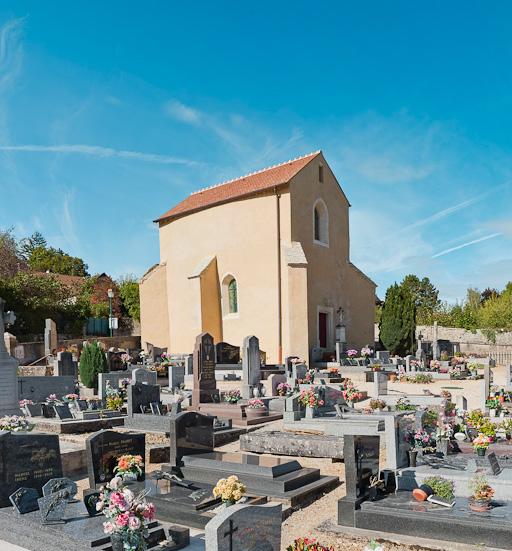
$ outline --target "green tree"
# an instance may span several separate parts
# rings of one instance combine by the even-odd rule
[[[7,278],[12,277],[21,270],[26,270],[26,263],[19,254],[17,241],[13,234],[13,229],[12,228],[5,230],[0,230],[0,278]]]
[[[88,388],[97,388],[98,384],[98,373],[103,373],[108,371],[108,366],[105,354],[97,342],[88,343],[84,346],[80,357],[79,368],[80,381]]]
[[[416,322],[416,310],[415,299],[408,286],[395,284],[388,288],[382,310],[380,325],[380,338],[385,347],[392,353],[396,353],[403,355],[413,351],[414,346]]]
[[[75,257],[69,255],[60,249],[56,249],[52,247],[37,246],[31,252],[28,261],[30,268],[35,271],[49,272],[67,275],[80,276],[89,276],[87,271],[88,267],[81,258]]]
[[[22,239],[21,240],[18,245],[18,249],[20,254],[22,258],[28,261],[32,253],[35,249],[39,247],[46,248],[47,244],[46,240],[40,232],[36,231],[30,237]]]
[[[123,312],[133,319],[140,320],[140,305],[139,284],[134,275],[128,275],[120,278],[117,282],[121,299],[121,305]]]
[[[401,283],[401,286],[408,289],[411,293],[415,303],[418,323],[423,324],[427,324],[431,323],[433,314],[440,305],[439,296],[439,292],[431,282],[429,278],[425,277],[420,280],[415,274],[408,274]]]

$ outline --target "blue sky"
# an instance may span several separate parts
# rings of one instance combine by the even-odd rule
[[[39,229],[51,243],[85,259],[92,272],[140,275],[158,259],[158,236],[152,220],[196,189],[322,148],[351,203],[351,259],[377,282],[380,297],[389,284],[409,273],[430,277],[446,300],[462,299],[468,286],[501,288],[512,276],[512,93],[511,3],[504,2],[326,2],[114,2],[28,2],[21,0],[0,4],[0,228],[13,226],[20,237]]]

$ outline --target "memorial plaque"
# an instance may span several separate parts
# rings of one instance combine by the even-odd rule
[[[200,403],[211,403],[219,400],[219,392],[216,387],[215,370],[215,350],[213,338],[209,333],[201,333],[196,340],[193,357],[193,384],[192,403],[193,407],[198,407]]]
[[[61,405],[54,405],[53,408],[58,419],[62,420],[73,419],[73,416],[71,412],[68,404],[63,404]]]
[[[95,489],[98,485],[102,485],[111,480],[115,475],[114,470],[120,457],[127,454],[134,455],[140,455],[145,462],[145,434],[133,433],[122,433],[110,430],[102,430],[95,433],[86,439],[86,456],[90,488]],[[139,479],[144,481],[144,471]]]
[[[55,478],[48,481],[42,488],[43,496],[46,497],[54,493],[58,492],[62,492],[62,495],[67,495],[68,501],[72,501],[75,497],[78,491],[76,483],[68,478],[63,477],[61,478]]]
[[[38,503],[39,495],[37,491],[33,488],[29,488],[21,487],[12,494],[9,498],[13,506],[19,514],[23,514],[35,511],[37,511],[39,507]]]
[[[487,456],[488,461],[490,465],[492,472],[493,475],[495,476],[499,475],[502,471],[502,469],[497,458],[495,453],[491,451]]]
[[[53,524],[64,523],[64,515],[68,502],[65,491],[61,492],[57,492],[39,499],[38,503],[42,521],[43,524]]]
[[[17,490],[22,487],[35,489],[40,497],[42,494],[42,488],[50,479],[62,477],[62,467],[58,435],[42,434],[23,434],[7,432],[0,432],[0,507],[5,507],[10,505],[9,497]]]
[[[95,516],[101,513],[96,508],[97,503],[100,501],[100,492],[93,490],[86,490],[83,495],[83,501],[89,515],[90,516]]]
[[[127,392],[127,413],[131,416],[136,413],[151,413],[151,403],[160,403],[160,392],[161,388],[160,385],[147,384],[141,383],[128,385]]]

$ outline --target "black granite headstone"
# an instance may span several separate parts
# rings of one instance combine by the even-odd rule
[[[49,479],[62,477],[62,467],[58,435],[29,433],[25,434],[6,432],[0,432],[0,507],[10,506],[9,496],[21,487],[34,488],[40,497],[42,493],[42,487]]]
[[[195,409],[202,403],[211,403],[219,400],[219,392],[216,385],[215,370],[215,350],[213,337],[208,333],[203,333],[196,338],[196,341],[193,356],[193,381],[192,404]]]
[[[79,411],[86,411],[88,408],[88,404],[87,400],[81,399],[77,399],[79,400],[75,400],[75,402]]]
[[[73,419],[73,416],[69,408],[69,404],[64,404],[60,405],[54,405],[53,408],[58,419],[63,420],[69,419]]]
[[[128,415],[132,415],[135,413],[151,413],[151,403],[160,402],[160,385],[154,385],[138,383],[129,385],[127,389],[128,398],[127,411]]]
[[[72,376],[76,378],[78,377],[78,362],[73,360],[73,356],[71,352],[62,352],[58,354],[58,372],[60,376]]]
[[[19,514],[25,514],[30,512],[37,511],[39,507],[38,504],[39,495],[37,491],[33,488],[29,488],[21,487],[12,494],[9,499],[13,506]]]
[[[145,434],[135,433],[122,433],[110,430],[101,430],[86,438],[86,456],[90,488],[95,489],[98,485],[102,485],[109,481],[115,476],[114,469],[116,467],[118,459],[123,455],[140,455],[145,462]],[[139,479],[144,480],[144,472]]]
[[[182,456],[213,451],[214,445],[214,417],[208,416],[195,412],[183,412],[170,417],[170,464],[173,466],[180,466]]]
[[[240,361],[240,348],[236,346],[231,345],[225,342],[220,342],[215,346],[216,354],[216,364],[238,364]]]

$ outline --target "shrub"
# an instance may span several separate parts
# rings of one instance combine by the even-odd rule
[[[454,482],[439,476],[435,476],[424,479],[423,484],[430,486],[435,494],[445,499],[449,499],[453,498]]]
[[[87,343],[84,347],[80,359],[79,371],[81,383],[88,388],[93,388],[97,387],[97,379],[98,373],[108,372],[108,367],[106,357],[100,346],[96,341],[92,343]]]

